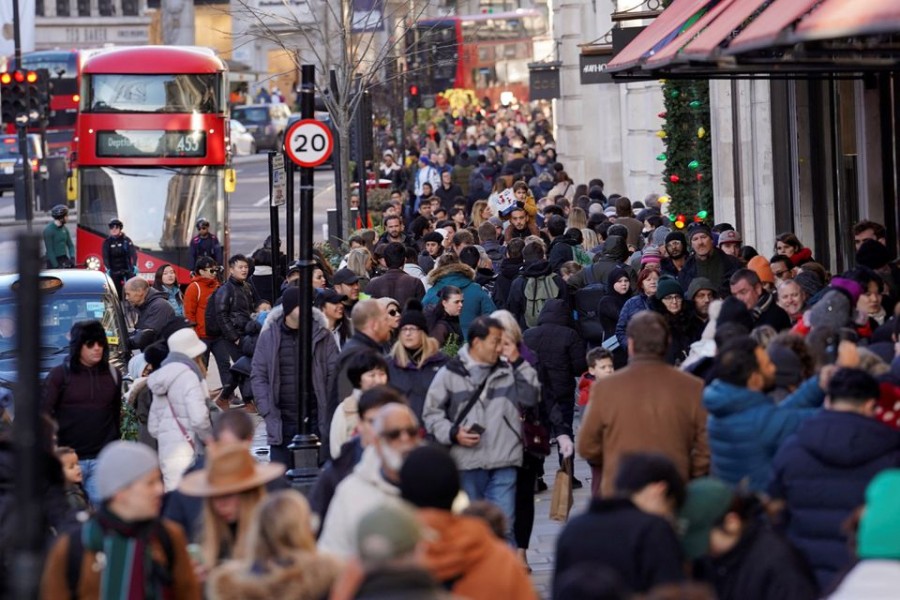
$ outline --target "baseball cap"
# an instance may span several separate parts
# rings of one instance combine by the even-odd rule
[[[718,237],[718,246],[728,243],[741,243],[742,241],[741,235],[736,231],[730,230],[726,230],[721,232]]]
[[[334,273],[333,281],[334,285],[351,284],[355,283],[359,281],[359,276],[349,268],[343,268]]]
[[[315,306],[320,308],[325,304],[338,304],[343,302],[349,298],[345,295],[341,294],[332,289],[326,289],[320,290],[314,301]]]

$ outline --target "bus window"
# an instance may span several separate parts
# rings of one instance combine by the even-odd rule
[[[218,74],[140,75],[118,75],[97,74],[86,76],[88,92],[83,112],[118,112],[141,113],[163,112],[170,113],[216,113],[221,112]]]

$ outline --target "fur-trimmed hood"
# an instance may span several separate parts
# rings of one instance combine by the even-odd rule
[[[475,275],[475,271],[467,265],[460,263],[452,263],[433,270],[429,273],[428,279],[430,284],[434,285],[441,279],[452,274],[459,274],[472,281],[474,281]]]
[[[211,572],[207,588],[208,596],[214,600],[267,600],[276,598],[280,600],[316,600],[326,597],[340,570],[341,566],[337,560],[329,556],[316,554],[309,552],[296,552],[286,565],[274,567],[264,570],[242,561],[228,561]]]
[[[269,311],[262,327],[261,331],[268,329],[274,323],[283,317],[283,304],[278,304]],[[314,330],[315,328],[315,323],[318,323],[323,329],[328,330],[328,321],[324,314],[320,309],[313,307],[313,314]]]

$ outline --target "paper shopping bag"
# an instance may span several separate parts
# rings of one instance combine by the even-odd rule
[[[553,486],[549,519],[559,521],[566,521],[574,501],[573,499],[572,478],[572,459],[565,459],[561,468],[557,471]]]

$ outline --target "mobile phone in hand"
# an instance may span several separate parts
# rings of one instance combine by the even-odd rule
[[[485,429],[482,425],[481,425],[477,423],[470,425],[468,428],[469,433],[472,433],[480,435],[484,433]]]

